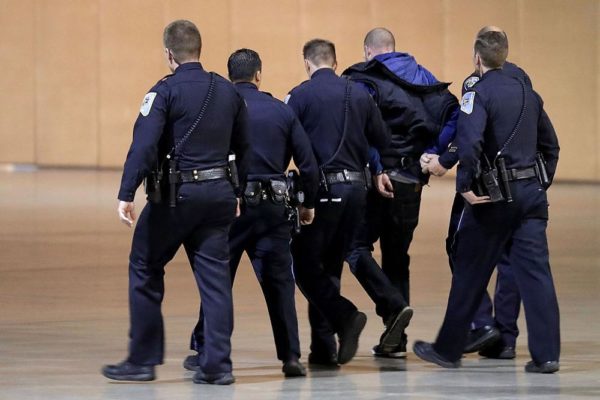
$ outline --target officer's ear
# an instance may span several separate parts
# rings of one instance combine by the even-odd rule
[[[337,68],[337,61],[335,61],[332,66],[332,69],[335,71]]]
[[[255,72],[254,80],[255,80],[257,87],[259,87],[262,80],[262,74],[260,70],[259,70]]]
[[[308,59],[304,59],[305,69],[306,72],[309,78],[310,78],[312,74],[311,75],[311,70],[310,61]]]

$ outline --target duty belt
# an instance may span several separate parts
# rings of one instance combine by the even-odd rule
[[[538,176],[534,167],[526,167],[528,168],[518,169],[507,169],[507,175],[508,181],[513,181],[532,178]]]
[[[177,183],[182,183],[197,182],[216,179],[225,178],[229,176],[228,171],[226,167],[217,167],[219,168],[214,168],[202,170],[187,170],[178,172]]]
[[[325,179],[328,184],[332,184],[348,182],[359,182],[364,184],[366,183],[364,173],[362,172],[349,171],[345,169],[337,172],[325,172]]]

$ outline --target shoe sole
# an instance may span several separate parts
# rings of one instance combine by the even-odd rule
[[[151,381],[155,380],[155,376],[151,374],[143,374],[121,375],[114,375],[109,373],[103,372],[102,371],[103,376],[107,377],[106,378],[118,381]]]
[[[407,358],[407,352],[396,352],[384,353],[376,352],[372,349],[372,353],[374,357],[381,358],[399,359],[403,359]]]
[[[495,330],[494,331],[490,331],[469,346],[466,346],[463,353],[472,353],[477,352],[483,350],[487,347],[492,344],[496,341],[499,340],[501,335],[499,331]]]
[[[360,335],[366,324],[367,318],[364,313],[359,313],[355,320],[355,323],[348,335],[352,339],[347,341],[345,337],[344,340],[340,345],[338,353],[338,364],[344,364],[350,361],[355,355],[358,349],[359,339]]]
[[[223,385],[229,385],[234,383],[236,378],[232,377],[227,377],[229,378],[222,378],[214,380],[200,379],[193,378],[193,382],[196,384],[202,384]]]
[[[430,357],[428,353],[425,353],[420,350],[420,347],[413,347],[413,352],[421,359],[425,361],[433,363],[444,368],[452,369],[456,369],[460,367],[460,362],[453,362],[442,360],[436,357]]]
[[[389,328],[387,328],[385,333],[379,342],[383,353],[390,353],[401,344],[402,339],[402,335],[409,324],[413,314],[413,310],[409,307],[405,307],[398,315]],[[407,357],[405,353],[403,357]]]

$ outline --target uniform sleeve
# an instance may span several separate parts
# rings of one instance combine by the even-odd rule
[[[231,140],[231,149],[236,157],[236,166],[238,170],[239,187],[236,192],[236,196],[241,197],[245,187],[250,164],[249,149],[249,130],[247,110],[245,102],[241,96],[237,95],[239,100],[238,103],[238,109],[233,126]]]
[[[118,200],[130,202],[134,200],[135,192],[143,180],[156,165],[157,161],[157,153],[159,141],[163,133],[167,117],[168,101],[168,88],[163,84],[159,84],[152,89],[144,98],[139,114],[134,126],[133,133],[133,139],[125,161],[121,183],[118,195]]]
[[[371,146],[380,151],[385,149],[391,144],[391,134],[389,128],[383,119],[380,110],[376,105],[372,97],[369,94],[367,103],[369,109],[366,130],[366,136],[368,141]]]
[[[302,121],[302,117],[303,107],[299,100],[299,96],[295,96],[294,94],[294,90],[291,90],[288,94],[283,101],[286,104],[290,107],[296,116],[301,121]]]
[[[292,115],[291,138],[293,160],[300,172],[300,177],[305,197],[304,204],[305,208],[314,208],[319,184],[319,178],[318,165],[314,155],[311,143],[307,135],[299,121],[296,117]]]
[[[541,152],[546,162],[547,171],[550,182],[551,183],[555,174],[558,161],[560,148],[557,136],[553,126],[547,114],[543,108],[543,102],[541,102],[542,106],[541,112],[538,121],[538,131],[537,150]]]
[[[457,192],[462,193],[470,191],[472,183],[479,169],[479,162],[481,155],[484,136],[487,120],[487,114],[483,100],[478,93],[472,91],[465,93],[461,101],[461,110],[458,118],[457,127],[456,143],[458,150],[460,165],[457,174],[456,188]]]

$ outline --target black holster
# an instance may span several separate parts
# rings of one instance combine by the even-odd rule
[[[151,171],[149,175],[144,180],[145,191],[147,195],[147,199],[150,203],[157,204],[162,204],[162,194],[163,174],[162,170],[155,170]]]
[[[262,188],[262,183],[259,181],[249,181],[246,185],[243,197],[246,205],[251,206],[257,206],[261,202],[263,193]]]

